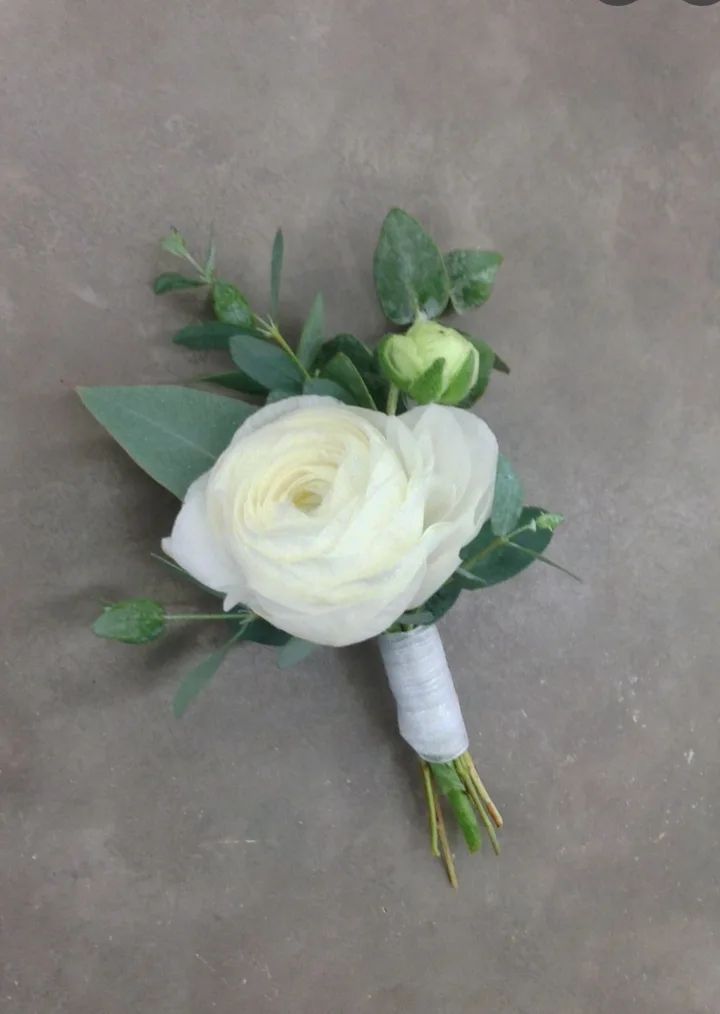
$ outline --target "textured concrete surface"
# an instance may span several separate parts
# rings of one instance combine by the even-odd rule
[[[303,3],[276,0],[101,4],[96,0],[7,0],[3,7],[0,167],[2,374],[2,677],[0,718],[2,930],[0,1008],[14,1014],[274,1014],[716,1014],[720,1010],[717,613],[718,599],[720,183],[719,9],[666,0],[617,8],[592,0]],[[168,335],[194,312],[193,298],[156,300],[147,284],[159,264],[154,241],[174,222],[199,244],[215,221],[222,269],[261,297],[273,229],[283,224],[287,248],[285,324],[292,327],[322,287],[331,326],[374,338],[382,326],[371,287],[370,259],[381,217],[396,202],[422,218],[445,245],[492,244],[507,256],[493,300],[472,321],[514,367],[511,378],[496,378],[483,410],[523,476],[530,497],[569,515],[554,555],[586,577],[581,587],[540,566],[510,585],[464,599],[443,626],[477,758],[508,819],[502,859],[459,857],[461,891],[454,895],[427,852],[422,804],[412,763],[399,741],[375,650],[325,651],[296,671],[279,673],[268,649],[243,649],[180,724],[168,710],[179,673],[216,643],[220,632],[183,633],[144,651],[101,643],[87,632],[100,598],[147,592],[175,605],[202,602],[149,558],[173,518],[174,504],[113,447],[71,393],[74,384],[173,382],[206,369],[208,363],[169,344]]]

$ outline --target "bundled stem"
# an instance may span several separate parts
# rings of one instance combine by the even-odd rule
[[[476,818],[477,814],[496,855],[500,851],[496,833],[503,825],[502,818],[478,774],[468,750],[453,761],[441,765],[420,760],[426,800],[428,808],[431,850],[434,856],[442,858],[451,884],[457,888],[457,876],[440,803],[440,795],[445,796],[465,839],[469,852],[478,851],[482,842],[482,830]]]

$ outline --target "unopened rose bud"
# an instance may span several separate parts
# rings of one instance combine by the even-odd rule
[[[378,351],[382,369],[390,381],[420,404],[434,402],[452,405],[460,404],[473,389],[478,377],[480,362],[478,349],[469,339],[454,329],[429,321],[417,321],[406,333],[388,335],[382,342]]]

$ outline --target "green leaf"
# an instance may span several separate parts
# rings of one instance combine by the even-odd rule
[[[216,350],[229,351],[229,338],[240,333],[251,333],[253,337],[262,338],[261,333],[250,327],[232,324],[220,321],[212,321],[187,326],[176,333],[173,338],[173,342],[192,349],[201,350]]]
[[[238,638],[236,634],[218,650],[210,655],[186,675],[176,692],[173,703],[173,711],[176,718],[181,718],[190,704],[200,692],[214,676],[224,660],[229,650]]]
[[[318,294],[314,301],[309,315],[304,325],[298,345],[297,354],[300,361],[309,368],[312,364],[324,341],[324,306],[322,294]]]
[[[334,381],[350,393],[354,404],[375,410],[377,407],[362,376],[347,355],[339,351],[322,369],[322,377]]]
[[[291,636],[285,645],[281,647],[278,653],[278,664],[279,668],[284,669],[289,668],[302,661],[312,653],[319,645],[297,637]]]
[[[214,273],[216,261],[216,246],[212,227],[211,229],[204,267],[205,278],[212,279]]]
[[[475,852],[481,847],[482,839],[481,831],[470,800],[459,777],[456,772],[452,763],[430,763],[430,768],[439,790],[446,797],[465,839],[469,852]]]
[[[392,625],[392,630],[398,626],[422,626],[431,624],[434,620],[433,613],[420,607],[416,609],[407,611],[400,616]]]
[[[199,287],[206,284],[204,280],[192,278],[175,272],[168,272],[160,274],[156,277],[153,283],[153,290],[155,294],[162,294],[173,291]]]
[[[420,312],[432,319],[442,313],[448,303],[450,285],[444,261],[435,243],[416,220],[400,209],[394,208],[385,218],[374,257],[374,278],[378,298],[385,315],[394,322],[400,324],[411,323]]]
[[[343,352],[364,377],[369,373],[377,373],[375,359],[373,353],[365,344],[351,334],[345,333],[339,333],[322,345],[312,365],[320,371],[338,352]]]
[[[441,586],[442,587],[421,606],[422,611],[428,611],[432,616],[434,623],[443,617],[456,602],[463,589],[461,584],[452,577]]]
[[[244,622],[240,624],[239,639],[270,646],[279,647],[284,645],[291,639],[291,635],[277,628],[261,617],[255,616],[253,620],[249,623]]]
[[[428,404],[438,400],[443,390],[443,373],[445,365],[445,359],[437,358],[412,385],[409,391],[410,396],[419,404]]]
[[[266,393],[267,388],[263,385],[254,380],[242,371],[238,370],[224,373],[204,376],[196,378],[196,382],[212,383],[227,389],[237,391],[244,394],[257,395]]]
[[[187,258],[189,253],[184,238],[177,229],[173,228],[169,234],[161,240],[160,246],[165,251],[177,257],[183,258]]]
[[[270,301],[270,315],[273,320],[277,319],[279,311],[279,294],[284,252],[284,242],[282,230],[278,229],[275,236],[272,249],[271,260]]]
[[[481,305],[489,299],[497,271],[503,260],[500,254],[492,251],[470,250],[454,250],[445,255],[445,263],[450,281],[450,298],[456,311],[462,313],[466,310]]]
[[[494,358],[493,367],[496,371],[501,372],[505,374],[510,374],[511,371],[509,366],[500,356],[495,353]]]
[[[106,608],[99,618],[93,623],[92,630],[97,636],[132,644],[145,644],[159,637],[165,629],[165,610],[158,602],[144,598],[138,598],[119,602]]]
[[[347,404],[355,404],[354,397],[343,387],[334,381],[319,377],[306,380],[303,386],[303,394],[310,395],[329,396]]]
[[[491,517],[491,526],[495,535],[507,535],[516,527],[523,508],[523,492],[521,484],[508,459],[503,455],[499,453],[496,474],[495,489]]]
[[[291,398],[297,396],[299,392],[296,390],[290,390],[282,388],[274,388],[267,393],[266,404],[270,404]]]
[[[471,589],[488,587],[512,578],[528,567],[534,560],[535,556],[524,550],[530,550],[534,553],[543,553],[552,538],[552,532],[546,529],[537,529],[535,520],[546,512],[540,507],[524,507],[521,513],[515,530],[506,536],[498,536],[493,532],[490,520],[486,523],[477,537],[461,550],[462,563],[453,577],[465,588]]]
[[[216,281],[213,285],[212,292],[214,312],[219,321],[236,326],[251,327],[254,319],[248,303],[245,297],[233,284],[222,281]]]
[[[143,470],[158,482],[181,499],[192,482],[209,469],[228,444],[237,429],[255,409],[240,400],[181,387],[165,386],[139,386],[135,387],[109,387],[79,388],[78,393],[86,407]]]
[[[253,379],[267,389],[281,388],[290,392],[299,393],[302,389],[303,376],[294,361],[280,348],[264,340],[245,335],[235,335],[229,340],[230,353],[234,363]]]

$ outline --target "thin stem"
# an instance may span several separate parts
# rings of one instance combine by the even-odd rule
[[[306,380],[311,379],[311,375],[305,366],[299,359],[294,351],[283,337],[274,321],[269,320],[267,328],[265,329],[268,336],[277,343],[290,358],[302,373]]]
[[[474,784],[497,828],[500,829],[503,827],[503,818],[493,802],[476,769],[471,755],[468,751],[465,756],[467,760],[468,769]]]
[[[423,779],[428,810],[432,853],[435,857],[440,857],[440,852],[438,842],[438,828],[431,776],[430,767],[426,761],[421,760],[420,763]]]
[[[433,796],[440,849],[450,883],[455,888],[459,887],[454,863],[448,840],[438,794],[433,786]]]
[[[386,414],[391,415],[395,415],[397,411],[399,391],[396,385],[391,383],[388,393],[386,407]]]
[[[241,621],[244,617],[240,614],[235,613],[207,614],[191,613],[193,614],[165,614],[165,620],[169,621],[172,620],[188,621],[197,620],[226,620]]]

